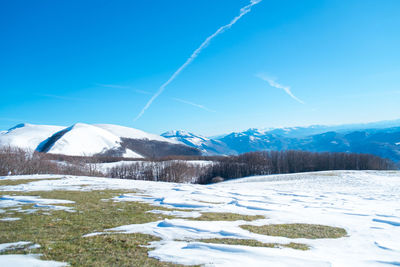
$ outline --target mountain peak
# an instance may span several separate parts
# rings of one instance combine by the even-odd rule
[[[173,130],[166,132],[160,135],[167,138],[178,137],[194,137],[205,138],[207,137],[202,137],[204,136],[194,134],[185,130]]]

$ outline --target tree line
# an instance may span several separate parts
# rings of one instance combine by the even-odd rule
[[[291,150],[287,151],[273,151],[251,152],[235,156],[226,157],[221,159],[210,167],[206,174],[199,178],[199,183],[210,183],[214,177],[221,177],[225,180],[230,179],[256,175],[283,174],[290,173],[335,170],[388,170],[397,168],[391,160],[382,158],[371,154],[346,153],[330,152],[314,152]]]
[[[21,148],[4,147],[0,149],[0,175],[49,174],[60,174],[94,176],[104,176],[114,178],[156,181],[208,184],[212,182],[257,175],[281,174],[290,173],[333,170],[389,170],[398,168],[393,161],[369,154],[326,152],[312,152],[292,150],[284,151],[274,151],[252,152],[234,156],[221,156],[207,157],[197,156],[185,157],[185,156],[138,160],[116,165],[105,172],[100,172],[98,163],[115,162],[115,157],[83,157],[56,155],[26,151]],[[197,160],[207,161],[207,164],[203,164]]]
[[[48,154],[33,152],[31,151],[13,147],[0,147],[0,176],[13,175],[47,174],[63,174],[70,175],[93,176],[103,176],[104,174],[98,171],[93,163],[88,163],[84,160],[80,159],[71,159],[68,161],[58,161],[48,158]]]

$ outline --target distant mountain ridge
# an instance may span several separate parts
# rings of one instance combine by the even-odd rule
[[[224,143],[220,141],[215,139],[211,139],[203,136],[194,134],[183,130],[178,130],[174,131],[170,131],[162,134],[163,137],[180,142],[189,146],[194,147],[202,151],[203,155],[224,155],[235,154],[236,152],[232,150]]]
[[[400,120],[386,121],[363,124],[357,124],[330,126],[315,125],[307,127],[292,127],[269,129],[259,129],[253,128],[240,132],[235,132],[212,139],[208,138],[207,143],[217,142],[225,148],[228,148],[221,154],[239,154],[253,151],[274,150],[300,150],[318,152],[344,152],[367,153],[373,154],[396,161],[400,161]],[[212,154],[215,150],[208,150],[208,146],[203,142],[192,142],[194,134],[176,136],[166,133],[162,136],[169,138],[174,138],[184,143]]]
[[[316,125],[307,127],[292,127],[269,129],[259,129],[253,128],[240,132],[235,132],[215,138],[206,137],[182,130],[165,132],[161,135],[150,134],[137,129],[111,124],[97,124],[93,125],[81,123],[75,124],[69,127],[45,125],[19,124],[7,131],[0,131],[0,146],[14,146],[46,153],[73,155],[97,155],[136,158],[151,158],[178,155],[186,156],[213,155],[234,155],[253,151],[288,150],[300,150],[316,152],[348,152],[373,154],[400,162],[400,120],[362,124],[331,126]]]

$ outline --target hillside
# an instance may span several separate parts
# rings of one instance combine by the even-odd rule
[[[105,124],[94,125],[78,123],[68,127],[25,124],[21,124],[6,131],[0,133],[0,146],[13,146],[40,152],[55,154],[61,154],[73,156],[89,156],[98,155],[122,157],[134,158],[155,157],[161,157],[173,155],[200,155],[201,152],[194,148],[187,146],[182,143],[132,128],[115,125]]]
[[[60,126],[40,125],[36,125],[24,123],[23,124],[19,124],[11,128],[7,131],[0,132],[0,146],[13,146],[25,149],[34,150],[37,148],[42,141],[65,128],[65,127]]]

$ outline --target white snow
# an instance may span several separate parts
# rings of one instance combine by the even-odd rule
[[[181,144],[180,142],[174,141],[163,137],[158,135],[152,134],[133,128],[116,125],[110,124],[97,124],[93,126],[96,126],[105,130],[106,130],[119,137],[122,137],[134,139],[143,139],[152,140],[156,141],[173,143],[177,144]]]
[[[59,204],[71,204],[75,202],[69,200],[51,199],[44,199],[37,196],[20,196],[2,195],[0,198],[0,208],[4,208],[17,207],[16,211],[17,210],[22,210],[17,208],[23,205],[33,204],[33,209],[28,210],[28,212],[33,212],[37,209],[43,209],[62,210],[72,212],[75,210],[73,208],[65,206],[59,206]],[[7,190],[5,186],[1,188]]]
[[[31,242],[24,241],[20,241],[18,242],[6,243],[0,244],[0,252],[2,252],[6,250],[9,250],[26,246],[27,245],[31,244]]]
[[[24,267],[28,266],[37,267],[50,267],[67,266],[67,264],[62,262],[50,261],[44,261],[39,259],[39,255],[33,254],[23,255],[17,254],[19,255],[14,255],[0,255],[0,266]],[[40,245],[25,241],[18,241],[20,242],[6,243],[0,244],[0,252],[22,248],[23,248],[31,244],[27,249],[32,249],[39,248]]]
[[[70,130],[64,134],[50,149],[48,153],[71,155],[80,156],[87,155],[91,155],[103,152],[110,149],[117,148],[119,144],[120,140],[118,137],[103,129],[91,125],[80,123],[78,123],[68,129]]]
[[[15,221],[20,220],[20,218],[14,217],[4,217],[6,218],[1,218],[0,221]]]
[[[129,149],[126,149],[124,155],[123,153],[122,157],[129,158],[144,158],[143,156]]]
[[[48,261],[40,260],[39,257],[41,255],[35,255],[30,254],[26,255],[0,255],[0,266],[25,267],[31,266],[32,267],[50,267],[67,266],[67,264],[65,263],[53,261]]]
[[[399,266],[400,252],[400,175],[400,171],[334,171],[326,172],[251,177],[210,185],[198,185],[112,179],[105,178],[68,176],[58,180],[32,182],[28,184],[0,187],[0,190],[16,191],[121,189],[130,189],[140,193],[121,194],[113,201],[137,201],[149,203],[156,206],[191,210],[181,211],[175,215],[185,215],[185,219],[162,220],[144,224],[122,225],[112,229],[104,229],[104,233],[134,233],[138,232],[157,236],[162,239],[151,243],[153,250],[149,251],[149,256],[164,261],[185,264],[204,264],[208,266],[380,266]],[[305,223],[320,224],[345,228],[348,233],[347,237],[336,239],[292,239],[283,237],[265,236],[249,232],[239,227],[242,224],[264,225],[275,223]],[[197,240],[205,238],[247,238],[265,242],[285,244],[291,242],[303,243],[312,247],[309,251],[302,251],[289,248],[265,248],[202,243]],[[190,220],[193,212],[229,212],[252,215],[265,215],[265,219],[250,222],[238,221],[225,221],[211,222]],[[150,212],[165,213],[156,208]],[[90,236],[103,233],[86,233]]]
[[[169,139],[169,140],[173,140],[177,142],[180,142],[189,146],[194,147],[202,151],[203,155],[229,154],[234,153],[225,144],[218,140],[212,140],[209,138],[199,135],[194,134],[183,130],[172,130],[174,131],[169,131],[162,134],[162,136]]]
[[[150,210],[149,213],[161,214],[166,215],[179,217],[184,218],[194,218],[202,216],[200,212],[193,211],[195,212],[183,211],[177,211],[159,210]]]
[[[49,149],[48,153],[60,154],[76,156],[89,156],[112,149],[116,149],[121,147],[121,138],[139,139],[164,142],[175,144],[183,144],[174,140],[168,139],[158,135],[147,133],[137,129],[121,126],[109,124],[99,124],[93,125],[82,123],[76,123],[70,127],[43,125],[20,124],[7,131],[0,131],[0,146],[9,146],[32,150],[38,149],[39,144],[44,143],[55,134],[61,131],[66,131],[61,136]],[[126,149],[122,156],[134,158],[143,158],[143,156],[132,150]]]
[[[65,128],[61,126],[37,125],[27,124],[20,124],[7,131],[0,133],[0,146],[10,146],[22,148],[24,149],[35,150],[40,143],[45,140],[51,136],[55,133]]]

